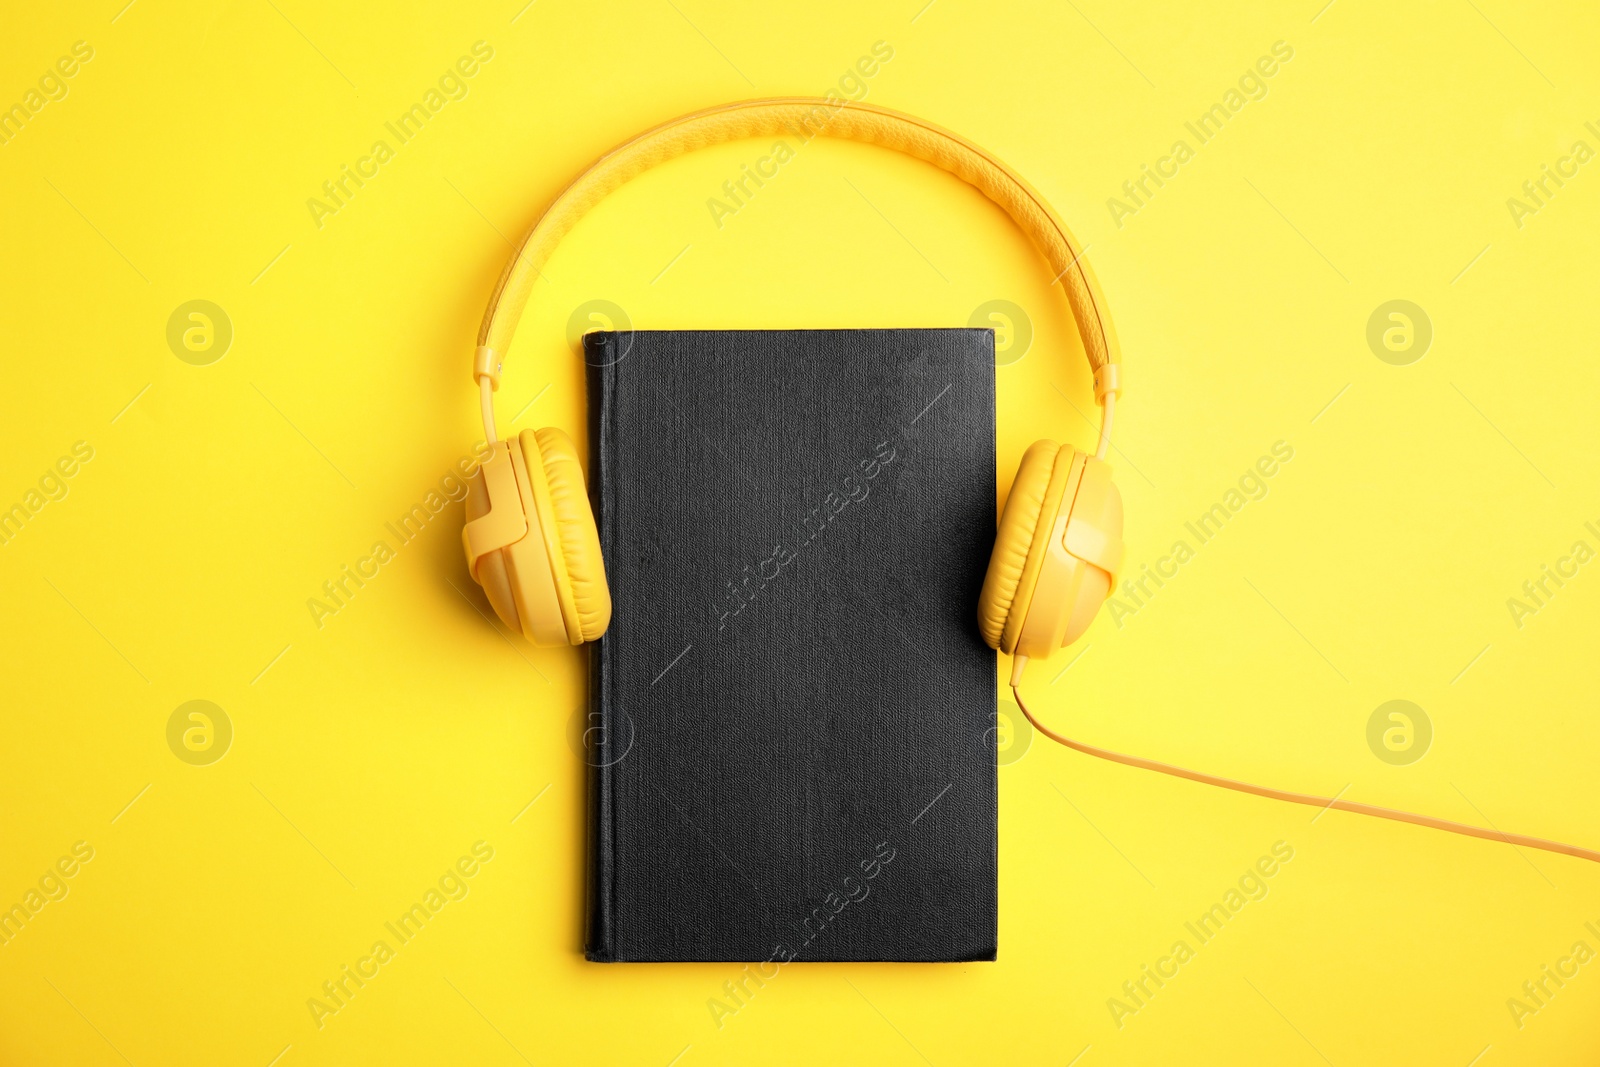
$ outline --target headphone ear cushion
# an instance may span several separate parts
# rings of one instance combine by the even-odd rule
[[[1061,448],[1054,442],[1042,440],[1031,445],[1024,455],[1003,509],[992,554],[980,595],[978,611],[980,630],[985,641],[993,648],[1003,651],[1002,643],[1041,514],[1051,477]]]
[[[603,634],[610,620],[612,605],[605,574],[597,527],[591,508],[576,447],[568,435],[558,429],[546,427],[535,431],[541,469],[548,485],[556,531],[566,575],[564,587],[558,581],[558,596],[564,612],[574,612],[579,644],[594,640]],[[534,456],[528,455],[531,468]]]

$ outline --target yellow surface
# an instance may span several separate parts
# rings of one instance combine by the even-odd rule
[[[1595,789],[1598,569],[1573,542],[1600,550],[1592,316],[1600,184],[1594,13],[1578,4],[1247,4],[1199,17],[1111,4],[734,4],[697,0],[627,4],[337,5],[118,1],[14,10],[0,39],[0,106],[20,102],[79,40],[93,48],[0,146],[4,230],[0,506],[27,514],[0,548],[5,732],[0,906],[41,904],[0,949],[0,1060],[8,1064],[709,1063],[1593,1063],[1600,1052],[1600,965],[1572,947],[1599,949],[1600,871],[1578,861],[1207,790],[1035,745],[1001,768],[1001,961],[963,967],[789,967],[718,1027],[709,1008],[737,966],[597,967],[580,960],[583,656],[531,648],[498,632],[460,557],[460,503],[432,514],[478,435],[470,341],[508,243],[581,165],[639,127],[728,98],[844,89],[943,124],[998,153],[1047,195],[1089,248],[1128,360],[1115,463],[1128,511],[1128,579],[1159,564],[1171,578],[1098,622],[1076,651],[1029,668],[1028,694],[1048,720],[1100,744],[1248,779],[1600,845]],[[998,370],[1002,477],[1038,435],[1090,442],[1090,386],[1062,305],[1026,244],[977,193],[923,165],[852,144],[804,144],[753,197],[716,217],[706,202],[773,149],[744,141],[665,165],[604,203],[552,260],[505,369],[501,420],[582,430],[582,377],[563,340],[575,308],[606,299],[646,327],[958,325],[996,298],[1027,309],[1033,347]],[[1425,308],[1434,336],[1422,360],[1393,366],[1368,347],[1368,318],[1396,298]],[[1396,698],[1421,706],[1433,728],[1425,758],[1393,766],[1368,749],[1368,718]],[[1281,40],[1294,51],[1205,145],[1187,129]],[[1193,953],[1132,1015],[1107,1005],[1170,954],[1181,939]],[[1186,929],[1241,882],[1258,893],[1205,945]],[[1518,619],[1507,603],[1547,565],[1577,572]],[[349,965],[376,973],[335,1013],[307,1007]],[[336,212],[306,206],[347,165],[373,173]],[[1107,205],[1147,165],[1177,172],[1128,213]],[[469,57],[406,143],[385,129]],[[441,905],[407,943],[387,931],[414,904]],[[1554,995],[1516,1020],[1506,1002],[1540,979]],[[1547,164],[1573,175],[1535,202],[1522,190]],[[217,320],[168,319],[192,299],[224,309],[232,339]],[[1219,503],[1227,522],[1204,544],[1185,527]],[[894,51],[868,78],[846,74],[880,40]],[[341,579],[354,595],[307,608]],[[1542,968],[1578,969],[1557,989]]]

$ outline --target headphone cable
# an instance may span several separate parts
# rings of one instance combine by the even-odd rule
[[[1071,739],[1047,727],[1031,714],[1016,685],[1011,685],[1012,692],[1019,708],[1036,729],[1054,741],[1082,753],[1124,765],[1158,772],[1213,786],[1275,800],[1349,812],[1446,831],[1472,837],[1534,848],[1600,863],[1600,852],[1572,845],[1519,834],[1511,834],[1433,817],[1340,799],[1285,791],[1259,786],[1104,749]]]

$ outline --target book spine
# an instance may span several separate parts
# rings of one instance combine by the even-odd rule
[[[584,749],[588,782],[588,883],[586,957],[593,962],[616,962],[616,880],[614,775],[617,756],[612,747],[621,738],[612,721],[608,664],[609,640],[604,636],[590,647],[588,701]],[[616,519],[609,457],[615,443],[610,423],[615,417],[615,334],[599,331],[584,336],[588,406],[589,458],[588,487],[599,532],[603,558],[613,558]]]

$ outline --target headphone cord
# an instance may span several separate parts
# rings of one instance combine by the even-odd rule
[[[1019,708],[1036,729],[1056,742],[1082,753],[1128,766],[1154,771],[1209,785],[1276,800],[1328,809],[1333,809],[1406,823],[1482,839],[1524,846],[1600,863],[1600,852],[1576,846],[1518,834],[1510,834],[1428,816],[1345,800],[1285,791],[1258,786],[1104,749],[1073,740],[1047,727],[1031,714],[1016,684],[1011,689]]]

